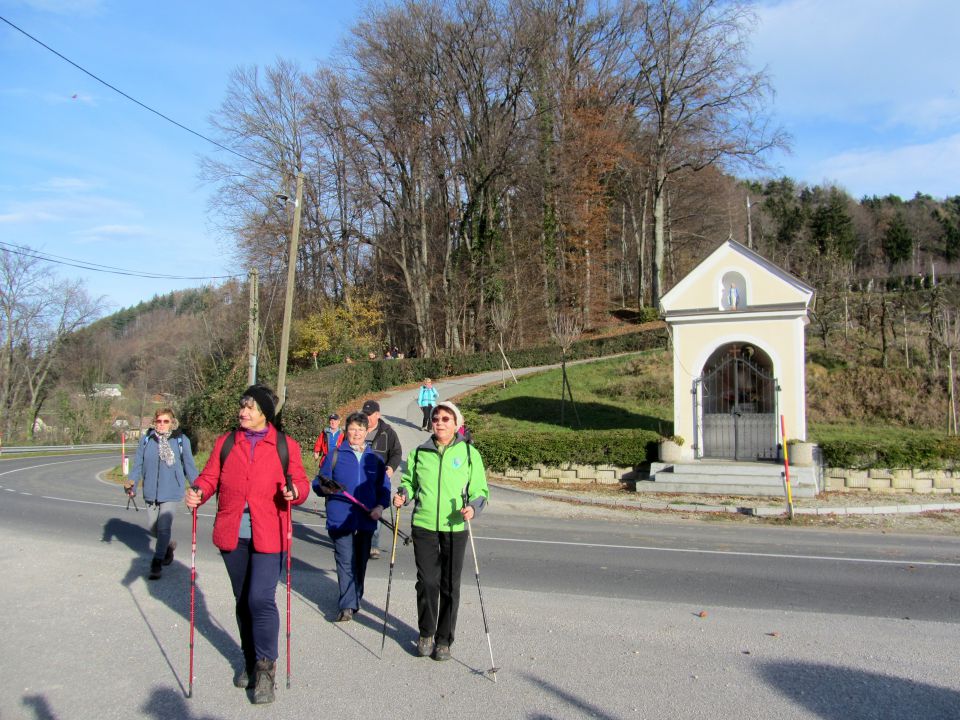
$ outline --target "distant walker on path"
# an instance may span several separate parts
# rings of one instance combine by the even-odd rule
[[[421,409],[422,413],[422,418],[421,429],[427,431],[431,429],[431,419],[432,411],[439,398],[439,394],[433,386],[431,378],[426,378],[419,389],[418,400],[418,405]]]

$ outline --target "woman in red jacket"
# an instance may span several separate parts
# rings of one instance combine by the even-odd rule
[[[309,483],[302,464],[300,447],[292,438],[285,437],[288,453],[287,475],[292,480],[292,490],[288,490],[278,447],[278,433],[273,425],[277,398],[271,389],[262,385],[253,385],[244,392],[239,405],[239,429],[218,438],[205,467],[185,497],[187,508],[194,509],[217,494],[218,500],[213,532],[213,542],[220,549],[236,599],[236,612],[245,666],[235,679],[235,685],[254,689],[254,704],[274,701],[275,671],[278,654],[279,617],[275,596],[287,549],[286,528],[291,505],[304,503],[309,491]],[[232,444],[221,467],[221,449],[232,435]]]

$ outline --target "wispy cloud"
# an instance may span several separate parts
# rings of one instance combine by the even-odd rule
[[[856,188],[858,193],[865,195],[878,195],[895,194],[905,199],[912,197],[918,191],[941,198],[958,194],[959,190],[956,177],[956,168],[960,167],[960,133],[928,143],[908,145],[889,150],[877,149],[868,149],[845,152],[817,163],[813,168],[823,178],[847,188]]]
[[[821,118],[880,126],[891,124],[924,132],[960,124],[960,89],[955,68],[960,67],[960,44],[956,39],[956,30],[960,25],[960,4],[950,0],[913,0],[907,3],[896,0],[785,0],[757,3],[756,8],[760,22],[754,37],[753,57],[756,65],[768,65],[778,92],[777,105],[785,115],[810,119]]]
[[[102,196],[84,195],[76,197],[62,197],[43,200],[10,203],[6,208],[0,208],[0,223],[7,225],[18,224],[29,225],[63,222],[75,223],[81,221],[96,223],[102,219],[111,218],[137,218],[141,216],[141,211],[125,202]]]
[[[85,244],[107,242],[145,239],[151,236],[151,232],[145,227],[138,225],[102,225],[72,232],[71,236],[75,237],[78,243]]]
[[[91,94],[79,91],[75,88],[65,87],[56,91],[38,91],[32,88],[20,87],[6,87],[0,89],[0,98],[6,97],[29,102],[37,102],[51,106],[66,105],[70,102],[94,107],[98,106],[97,97]]]
[[[87,192],[101,186],[101,182],[85,178],[69,177],[53,177],[34,186],[34,190],[38,192],[49,193],[76,193]]]

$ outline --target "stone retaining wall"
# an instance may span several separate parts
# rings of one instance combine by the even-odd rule
[[[824,490],[838,492],[867,490],[882,493],[896,493],[911,492],[929,494],[960,494],[960,468],[939,470],[901,469],[893,470],[883,469],[858,470],[842,468],[825,468],[823,476]],[[615,485],[623,481],[639,479],[632,468],[609,465],[571,465],[562,468],[539,465],[533,468],[521,470],[509,469],[496,475],[512,481],[553,482],[559,484],[602,484]]]
[[[824,473],[825,490],[841,492],[866,489],[871,491],[893,493],[911,492],[931,494],[943,494],[960,493],[960,469],[931,470],[909,469],[882,469],[856,470],[841,468],[825,468]]]
[[[564,468],[549,467],[542,465],[538,465],[531,469],[523,470],[509,469],[499,475],[503,478],[516,481],[541,482],[554,482],[558,484],[617,484],[628,475],[634,480],[634,472],[632,467],[621,467],[610,465],[571,465]]]

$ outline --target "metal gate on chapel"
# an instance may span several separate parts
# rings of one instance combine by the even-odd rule
[[[751,360],[752,354],[744,353],[736,346],[731,346],[731,353],[693,382],[693,397],[700,406],[698,414],[702,424],[703,456],[708,457],[749,461],[778,458],[777,407],[779,386],[775,377]]]

